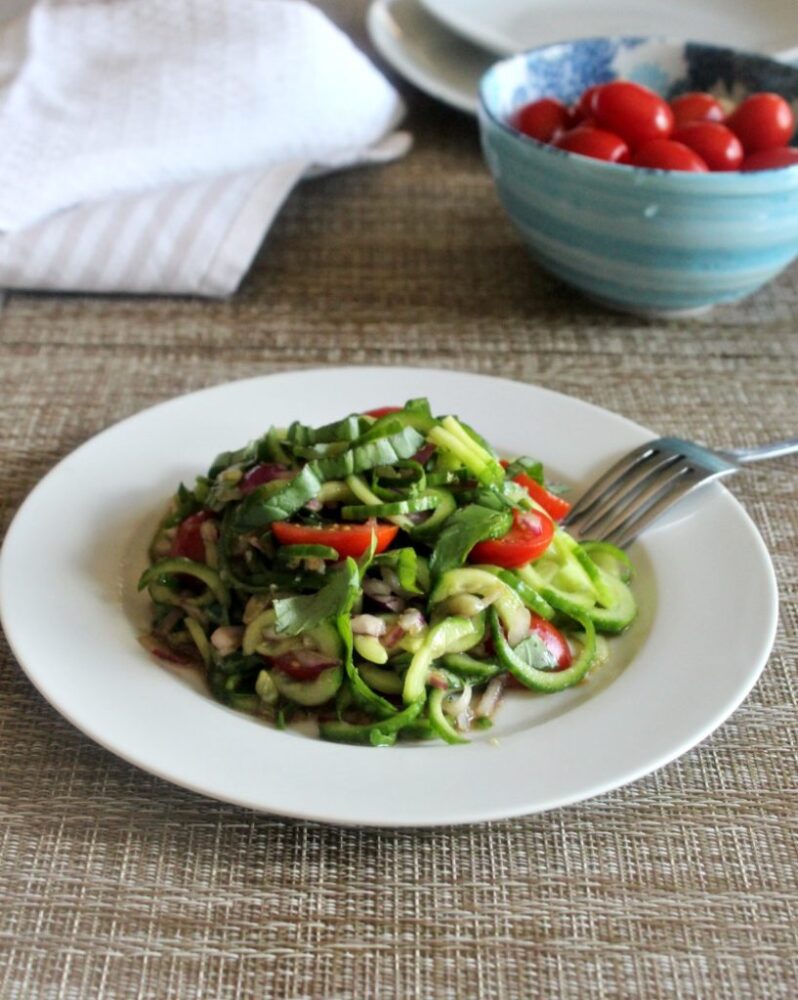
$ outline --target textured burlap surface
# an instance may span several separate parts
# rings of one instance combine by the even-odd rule
[[[781,623],[774,652],[754,693],[721,729],[674,764],[632,786],[570,808],[526,819],[465,828],[398,832],[327,828],[250,813],[176,788],[116,759],[69,726],[34,690],[0,639],[0,995],[4,998],[353,998],[789,998],[798,994],[795,684],[798,635],[798,466],[785,459],[747,472],[732,487],[760,529],[774,560],[781,590]],[[479,371],[541,384],[598,403],[657,429],[720,444],[749,444],[798,432],[798,270],[794,268],[754,298],[695,321],[647,322],[602,311],[555,284],[531,264],[499,210],[479,153],[474,124],[406,89],[417,148],[399,164],[308,181],[291,199],[239,294],[227,302],[10,295],[0,316],[0,533],[29,490],[55,462],[99,430],[147,405],[196,388],[258,373],[328,364],[406,364]],[[330,14],[362,40],[363,3],[327,3]]]

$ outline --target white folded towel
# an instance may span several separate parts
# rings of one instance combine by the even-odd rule
[[[333,168],[399,156],[409,144],[402,133],[391,134],[404,111],[396,93],[352,43],[315,8],[301,0],[42,0],[28,14],[3,26],[0,37],[0,286],[95,291],[172,292],[224,295],[234,291],[288,192],[308,170]]]

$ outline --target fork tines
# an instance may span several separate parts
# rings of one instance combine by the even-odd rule
[[[630,544],[641,530],[667,508],[712,472],[697,465],[683,453],[689,449],[675,447],[678,439],[658,439],[642,446],[626,455],[597,480],[575,505],[563,523],[576,537],[610,541],[620,547]]]

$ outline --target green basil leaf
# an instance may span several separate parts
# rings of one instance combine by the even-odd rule
[[[294,636],[314,628],[322,622],[349,613],[359,593],[360,581],[360,572],[354,559],[348,558],[342,568],[331,575],[329,582],[314,594],[298,596],[275,600],[273,605],[275,612],[275,632],[289,636]]]
[[[472,504],[455,511],[446,521],[431,556],[430,567],[433,577],[437,578],[446,571],[463,565],[468,554],[476,543],[483,540],[502,537],[509,531],[512,524],[512,514],[505,510],[492,510],[476,504]]]

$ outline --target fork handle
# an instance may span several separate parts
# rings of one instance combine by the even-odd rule
[[[743,464],[784,456],[798,452],[798,437],[749,448],[729,449],[720,452]]]

